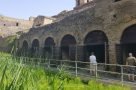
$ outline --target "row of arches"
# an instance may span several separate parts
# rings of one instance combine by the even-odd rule
[[[107,63],[109,61],[105,61],[109,58],[108,51],[108,39],[106,35],[103,31],[97,30],[95,31],[89,32],[86,36],[84,40],[83,51],[84,60],[87,61],[89,56],[91,52],[94,52],[97,57],[98,61],[98,62],[102,63],[106,62]],[[131,52],[136,56],[136,25],[133,25],[124,30],[124,31],[120,40],[120,44],[118,49],[121,49],[119,50],[119,54],[122,59],[126,58],[128,53]],[[67,34],[62,38],[60,48],[61,49],[60,56],[61,59],[66,59],[75,60],[76,58],[76,48],[77,42],[74,36]],[[45,40],[44,47],[44,53],[49,54],[53,53],[52,47],[55,47],[55,43],[53,38],[49,37]],[[31,49],[32,51],[32,53],[37,53],[35,52],[39,50],[39,41],[40,40],[37,39],[33,40]],[[27,41],[23,41],[23,43],[22,47],[24,51],[28,50],[28,45]],[[122,62],[120,63],[123,63],[123,59]]]
[[[97,30],[95,31],[93,31],[87,34],[87,36],[85,37],[83,49],[84,55],[84,60],[87,61],[89,56],[91,52],[95,52],[96,55],[99,61],[100,62],[104,62],[105,58],[105,41],[108,45],[108,39],[106,35],[103,31]],[[61,43],[60,50],[61,50],[60,54],[60,58],[62,59],[66,59],[75,60],[76,58],[76,50],[77,42],[74,36],[73,36],[69,34],[66,35],[62,38]],[[51,57],[51,55],[53,52],[52,47],[55,47],[55,43],[53,38],[49,37],[45,40],[43,51],[43,54],[46,56]],[[31,51],[31,53],[38,53],[40,47],[39,42],[39,40],[38,39],[34,39],[32,42]],[[22,42],[24,43],[23,44],[22,47],[25,52],[28,50],[28,44],[26,40]]]

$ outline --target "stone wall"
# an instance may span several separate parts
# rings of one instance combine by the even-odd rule
[[[18,36],[22,34],[23,33],[28,32],[31,27],[32,27],[33,21],[32,19],[30,20],[17,19],[9,17],[4,16],[0,16],[0,38],[1,36],[0,41],[0,50],[3,51],[10,51],[12,47],[11,43],[13,43],[15,38],[18,38]],[[13,36],[14,38],[12,38]]]
[[[12,26],[19,27],[24,27],[28,28],[32,27],[33,21],[29,20],[18,19],[4,16],[0,16],[0,26],[11,27],[11,26],[14,27]]]
[[[29,32],[21,36],[19,40],[19,48],[21,48],[23,44],[23,42],[25,39],[28,43],[29,48],[31,48],[33,40],[36,39],[38,39],[39,40],[40,48],[44,48],[44,43],[46,39],[46,38],[51,37],[53,38],[56,46],[60,47],[62,38],[67,35],[70,35],[74,37],[77,43],[77,45],[84,45],[84,42],[86,37],[88,33],[95,31],[100,31],[104,32],[108,39],[108,43],[109,47],[108,51],[109,55],[109,63],[117,63],[116,54],[116,44],[120,44],[120,39],[124,30],[128,27],[134,24],[136,24],[136,14],[135,10],[136,6],[136,1],[134,0],[124,0],[116,2],[115,2],[112,0],[94,0],[94,3],[93,1],[94,6],[90,8],[82,9],[81,10],[81,11],[77,13],[73,13],[66,16],[62,19],[56,22],[51,24],[36,28],[32,28]]]
[[[34,19],[33,26],[33,27],[37,27],[46,25],[50,24],[54,22],[54,18],[43,16],[38,16]]]

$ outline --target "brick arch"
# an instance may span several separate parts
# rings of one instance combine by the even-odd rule
[[[125,29],[122,34],[120,41],[121,45],[120,43],[121,48],[120,46],[121,50],[121,52],[122,62],[120,63],[125,63],[126,61],[127,56],[128,58],[128,53],[132,52],[131,53],[136,57],[136,24],[134,24],[130,26]]]
[[[120,42],[123,43],[136,43],[136,24],[135,24],[133,25],[132,25],[126,28],[123,32],[121,36]]]
[[[52,38],[54,42],[54,43],[56,47],[57,42],[57,38],[52,35],[46,35],[46,34],[42,36],[41,39],[41,46],[43,49],[45,45],[45,41],[49,38]]]
[[[76,43],[80,42],[78,40],[78,38],[75,32],[75,35],[74,32],[65,32],[65,34],[58,34],[60,35],[58,39],[58,46],[61,46],[62,39],[66,36],[69,35],[73,37],[75,39]]]
[[[31,45],[32,48],[32,44],[35,39],[37,39],[39,42],[39,47],[43,46],[42,45],[42,39],[38,37],[30,37],[30,41]]]
[[[76,47],[75,47],[77,43],[77,42],[74,36],[69,34],[67,34],[64,36],[63,37],[61,40],[61,46],[60,44],[61,48],[61,59],[75,60],[76,51]]]
[[[115,42],[120,43],[122,37],[122,34],[123,34],[124,30],[126,30],[129,27],[133,25],[136,24],[136,19],[127,23],[125,23],[118,26],[117,26],[117,28],[115,28],[109,33],[109,38],[110,38],[110,40],[112,40],[112,38],[115,40],[118,40]],[[112,35],[112,37],[110,37]],[[113,36],[114,35],[114,36]]]
[[[28,44],[27,40],[23,40],[22,47],[23,49],[27,50],[29,48],[29,44]]]
[[[36,48],[34,47],[39,48],[40,47],[40,43],[39,39],[33,39],[31,46],[31,48]]]
[[[52,37],[47,37],[44,42],[44,46],[55,46],[54,38]]]
[[[20,55],[27,56],[29,52],[29,44],[27,40],[23,40],[22,43],[22,45],[20,51],[16,54]]]
[[[43,55],[44,57],[49,58],[53,58],[52,55],[53,57],[54,48],[55,44],[54,39],[53,37],[47,37],[44,41]]]
[[[107,30],[103,29],[103,26],[99,25],[95,25],[90,27],[89,26],[84,30],[80,32],[80,37],[81,41],[80,44],[84,45],[84,41],[88,33],[89,34],[91,32],[98,31],[100,31],[104,32],[107,37],[108,38],[109,38],[108,35],[108,34]],[[108,39],[108,40],[109,40],[109,39]]]
[[[36,38],[32,40],[31,47],[31,55],[35,57],[36,56],[39,54],[40,44],[40,43],[39,39],[36,39]]]
[[[72,45],[76,45],[76,41],[75,37],[69,34],[65,35],[61,40],[61,46],[67,46]]]
[[[114,62],[114,63],[125,64],[126,62],[125,63],[126,58],[126,54],[121,52],[125,52],[121,50],[125,49],[122,47],[121,41],[123,33],[127,28],[135,24],[136,24],[136,20],[133,20],[126,23],[122,23],[115,26],[117,27],[112,28],[109,30],[107,30],[109,42],[109,48],[110,46],[109,50],[110,48],[109,54],[110,52],[110,58],[111,60],[109,61],[113,62],[113,60],[117,60],[115,61]]]
[[[23,39],[19,41],[19,48],[22,48],[23,47],[23,43],[25,40],[28,44],[28,48],[32,47],[31,46],[31,42],[30,44],[29,39]]]
[[[97,44],[102,44],[106,42],[108,43],[108,38],[105,33],[106,32],[104,32],[100,30],[96,30],[88,32],[84,38],[84,44],[90,44],[88,43]]]
[[[97,62],[102,63],[109,63],[108,58],[109,55],[108,50],[108,38],[105,32],[101,30],[94,30],[89,32],[85,35],[85,36],[83,40],[85,41],[83,41],[84,43],[84,60],[87,61],[88,61],[88,59],[91,53],[94,52],[97,58]]]
[[[19,48],[22,48],[23,42],[23,41],[27,41],[29,49],[31,46],[31,42],[29,36],[25,34],[24,34],[20,36],[19,41]]]

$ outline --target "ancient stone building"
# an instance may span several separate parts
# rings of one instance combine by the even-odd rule
[[[33,23],[33,19],[35,18],[31,17],[30,16],[30,20],[26,20],[13,18],[1,15],[0,16],[0,51],[10,51],[13,46],[10,44],[13,43],[14,39],[18,36],[25,32],[30,31],[28,30],[32,27]]]
[[[56,19],[49,17],[42,16],[38,16],[34,19],[33,26],[33,27],[37,27],[49,24],[50,24]]]
[[[88,58],[91,52],[95,53],[97,57],[97,61],[103,63],[113,63],[124,64],[128,53],[131,52],[136,56],[136,4],[136,0],[76,0],[76,7],[71,11],[67,11],[58,15],[52,17],[52,21],[48,24],[43,25],[38,27],[35,27],[31,28],[29,32],[21,36],[19,40],[19,49],[26,52],[29,50],[32,53],[37,53],[37,52],[41,55],[46,55],[47,53],[52,56],[52,58],[64,59],[77,60],[88,61]]]
[[[0,16],[0,27],[4,26],[7,27],[21,27],[28,28],[32,27],[33,21],[32,17],[30,17],[30,20],[26,20],[13,18],[5,16]]]

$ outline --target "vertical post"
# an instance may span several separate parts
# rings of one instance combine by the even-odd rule
[[[89,68],[90,76],[92,74],[91,65],[90,61],[89,63]]]
[[[33,57],[31,58],[30,59],[31,65],[35,65],[35,61]]]
[[[60,60],[60,66],[62,69],[62,60]]]
[[[98,75],[97,74],[97,63],[95,66],[95,77],[96,79]]]
[[[75,63],[75,68],[76,78],[77,76],[77,44],[76,47],[76,56],[75,60],[76,58]]]
[[[105,49],[105,65],[107,62],[107,43],[106,42],[104,43]]]
[[[76,78],[77,76],[77,61],[75,61],[75,68]]]
[[[70,60],[70,56],[71,50],[70,52],[71,48],[71,45],[68,45],[69,52],[68,53],[68,60]]]
[[[50,69],[50,59],[48,59],[48,69]]]
[[[24,57],[24,64],[26,64],[26,57]]]
[[[123,71],[123,66],[119,66],[121,67],[121,81],[123,87],[124,78]]]
[[[22,62],[22,57],[20,57],[20,65]]]
[[[75,56],[76,62],[78,58],[77,57],[77,44],[76,46],[76,51]]]
[[[49,49],[51,48],[51,53],[50,53],[50,50],[49,50],[49,54],[48,55],[49,57],[48,59],[49,59],[49,65],[51,64],[50,59],[51,59],[51,61],[53,60],[53,45],[52,46],[49,46]],[[50,56],[50,54],[52,55]],[[53,63],[53,62],[52,62]]]
[[[62,61],[64,66],[68,63],[64,61],[63,62],[62,53],[61,45],[60,47],[56,47],[58,48],[57,53],[60,53],[56,55],[57,59],[58,60],[60,60],[60,62],[59,62],[61,66],[62,69]],[[60,57],[61,55],[61,59]],[[57,61],[57,62],[58,62],[58,61]]]
[[[25,59],[25,64],[28,64],[28,61],[26,56]]]
[[[53,54],[54,50],[52,49],[54,49],[52,45],[51,47],[51,59],[53,59]]]
[[[37,61],[37,65],[40,66],[41,58],[41,57],[36,58],[39,59]]]

